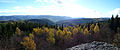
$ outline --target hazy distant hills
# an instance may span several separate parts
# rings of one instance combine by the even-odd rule
[[[2,22],[6,22],[10,21],[8,22],[13,21],[19,21],[23,20],[23,21],[37,23],[46,24],[46,23],[50,25],[58,24],[59,25],[63,24],[66,25],[70,25],[70,26],[74,25],[87,23],[92,22],[105,21],[109,19],[110,18],[72,18],[64,16],[59,16],[45,15],[15,15],[13,16],[0,16],[0,23]]]
[[[70,17],[62,16],[58,16],[46,15],[14,15],[12,16],[0,16],[0,21],[5,21],[12,20],[16,21],[17,20],[22,20],[35,19],[48,19],[54,22],[63,20],[70,19]]]
[[[52,25],[56,24],[61,25],[62,24],[71,26],[79,24],[89,23],[90,22],[94,22],[105,21],[109,19],[110,18],[72,18],[74,19],[69,19],[63,20],[56,22],[50,21],[52,20],[44,19],[30,19],[25,21],[30,22],[39,23],[46,24],[47,22],[48,25]]]
[[[110,18],[78,18],[74,19],[64,20],[56,22],[58,25],[62,24],[66,25],[70,25],[70,26],[74,25],[87,23],[92,22],[105,21],[109,19]]]

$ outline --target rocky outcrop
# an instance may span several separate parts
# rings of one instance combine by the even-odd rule
[[[65,49],[68,50],[120,50],[120,48],[115,47],[114,45],[103,42],[102,42],[92,41],[94,42],[84,44],[78,45],[71,48]]]

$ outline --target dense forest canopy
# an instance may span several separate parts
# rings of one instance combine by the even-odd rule
[[[102,41],[113,44],[118,47],[120,47],[120,42],[119,44],[120,40],[119,41],[120,37],[120,17],[119,19],[118,15],[114,18],[113,14],[111,18],[111,19],[107,20],[109,21],[99,22],[92,22],[84,24],[80,24],[72,26],[64,26],[64,24],[60,25],[62,26],[54,25],[50,25],[46,23],[46,24],[37,23],[24,21],[18,21],[6,22],[0,23],[0,49],[7,50],[7,49],[10,50],[41,50],[39,49],[44,50],[58,50],[56,49],[61,50],[63,50],[70,47],[80,44],[88,42],[97,41]]]

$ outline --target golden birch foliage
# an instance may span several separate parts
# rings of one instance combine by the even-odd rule
[[[15,34],[17,35],[21,35],[21,31],[17,26],[16,29]]]
[[[70,26],[66,27],[70,30],[68,31],[72,31],[73,29],[74,28]]]
[[[80,25],[76,25],[77,29],[79,26]]]
[[[80,32],[83,32],[83,28],[82,29],[81,27]]]
[[[60,29],[58,25],[57,29],[59,30]]]
[[[46,39],[48,42],[48,43],[53,44],[55,44],[55,38],[54,37],[50,37]]]
[[[95,27],[94,26],[94,30],[95,34],[97,32],[99,32],[99,27],[97,23]]]
[[[44,32],[49,32],[49,29],[46,27],[44,27]]]
[[[30,32],[29,37],[32,39],[34,39],[34,35],[31,33]]]
[[[63,30],[66,32],[69,31],[69,28],[65,27]]]
[[[62,36],[63,35],[67,34],[67,33],[69,30],[69,28],[65,27],[63,30]]]
[[[83,29],[84,31],[86,27],[86,26],[84,24]]]
[[[88,32],[88,28],[85,28],[84,33],[84,35],[88,35],[89,31]]]
[[[66,38],[71,38],[72,33],[69,31],[68,31],[66,35]]]
[[[56,33],[56,36],[62,38],[65,36],[65,32],[64,32],[60,30],[59,29]]]
[[[30,38],[26,36],[25,38],[24,36],[23,42],[20,43],[27,48],[24,49],[29,50],[36,50],[36,45],[34,41],[35,40],[33,40]]]
[[[81,26],[79,26],[78,29],[78,31],[81,30]]]
[[[35,32],[37,32],[37,28],[33,28],[33,32],[37,33]]]
[[[44,32],[43,31],[41,28],[40,28],[33,28],[33,32],[38,35]]]
[[[55,34],[54,36],[55,29],[50,28],[49,30],[48,37],[46,40],[50,43],[53,44],[55,44],[55,37],[54,39]]]
[[[76,28],[73,29],[73,34],[77,34],[78,33],[78,29]]]
[[[95,26],[93,23],[90,27],[90,30],[93,30]]]
[[[48,35],[50,37],[54,37],[55,36],[53,32],[51,30]]]
[[[55,33],[55,29],[51,28],[50,27],[49,32]]]
[[[38,34],[40,34],[44,32],[40,27],[38,30]]]

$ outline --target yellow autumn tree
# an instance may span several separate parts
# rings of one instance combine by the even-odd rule
[[[78,29],[76,28],[73,29],[73,34],[77,34],[78,33]]]
[[[62,30],[66,32],[69,31],[69,28],[66,27]]]
[[[90,30],[93,30],[95,26],[93,23],[90,27]]]
[[[71,33],[69,30],[65,36],[65,39],[71,38],[72,33]]]
[[[38,30],[38,34],[37,32],[38,35],[44,32],[40,27]]]
[[[48,37],[46,40],[49,42],[47,43],[54,44],[55,44],[55,40],[54,35],[55,37],[54,32],[55,34],[55,29],[50,28],[49,30]]]
[[[85,28],[84,33],[84,35],[88,35],[89,31],[88,32],[88,28]]]
[[[84,24],[83,29],[84,31],[86,27],[86,26]]]
[[[73,29],[74,28],[70,26],[66,27],[70,30],[68,31],[72,31]]]
[[[49,31],[50,32],[55,33],[56,30],[54,28],[50,28]]]
[[[83,28],[82,29],[81,27],[80,32],[83,32]]]
[[[94,29],[95,25],[93,23],[90,27],[89,33],[91,34],[94,33]]]
[[[94,26],[94,30],[95,34],[97,32],[99,32],[99,27],[97,23],[96,24],[95,28]]]
[[[41,28],[37,27],[39,28],[33,28],[33,32],[38,35],[44,32]]]
[[[15,34],[17,35],[21,35],[21,31],[17,26],[16,29]]]
[[[55,44],[55,38],[54,37],[50,37],[46,39],[48,42],[48,43],[53,44]]]
[[[56,33],[56,36],[62,38],[65,36],[65,32],[63,32],[63,31],[59,29]]]
[[[36,50],[36,45],[33,39],[32,39],[27,36],[23,38],[23,42],[20,43],[27,48],[24,49],[26,50]]]
[[[54,32],[50,31],[48,34],[48,37],[54,37],[54,35],[55,37]]]
[[[77,27],[78,31],[79,31],[81,30],[81,26]]]
[[[44,27],[44,32],[49,32],[49,29],[46,27]]]
[[[33,33],[30,33],[29,36],[31,39],[34,39],[34,37]]]

